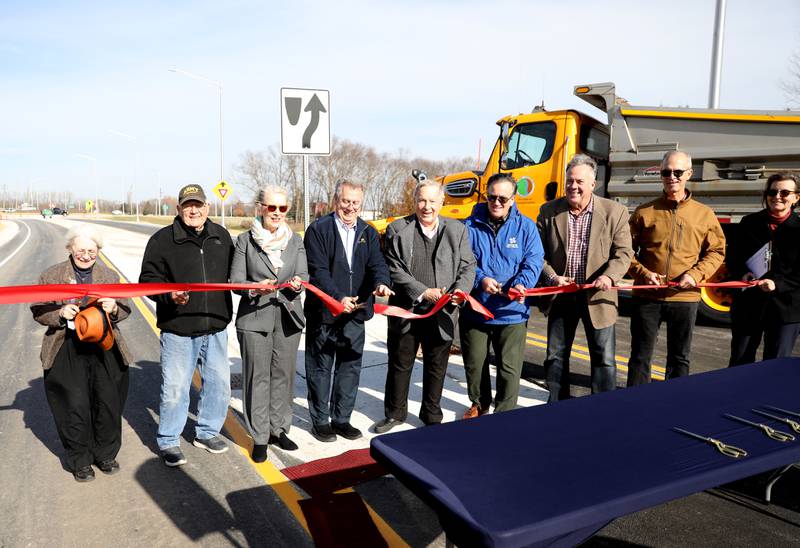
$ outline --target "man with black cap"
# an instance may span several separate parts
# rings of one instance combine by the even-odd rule
[[[225,420],[230,399],[230,369],[227,353],[227,326],[232,317],[232,301],[229,291],[201,292],[192,293],[182,291],[150,296],[157,304],[157,324],[161,332],[160,338],[162,374],[157,441],[164,463],[174,468],[187,462],[180,448],[180,437],[188,417],[189,398],[192,376],[197,366],[202,377],[202,387],[199,394],[198,413],[193,444],[212,453],[223,453],[229,448],[219,432]],[[159,230],[150,238],[144,254],[139,283],[227,283],[233,249],[232,239],[226,229],[208,219],[209,205],[202,187],[193,184],[182,187],[178,199],[178,214],[171,225]]]

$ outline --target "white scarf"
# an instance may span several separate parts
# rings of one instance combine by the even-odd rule
[[[276,272],[283,266],[281,255],[288,245],[292,232],[284,221],[274,233],[264,228],[262,217],[259,216],[254,219],[250,229],[252,237],[266,254],[275,268]]]

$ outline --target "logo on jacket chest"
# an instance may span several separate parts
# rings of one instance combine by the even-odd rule
[[[516,237],[509,237],[505,247],[508,248],[518,248],[519,246]]]

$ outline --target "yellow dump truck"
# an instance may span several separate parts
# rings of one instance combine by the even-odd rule
[[[616,95],[613,82],[575,86],[574,94],[608,114],[608,124],[575,110],[549,111],[540,107],[530,113],[506,116],[497,121],[500,131],[484,170],[450,174],[440,178],[447,192],[441,215],[463,219],[469,216],[474,205],[485,200],[486,182],[491,175],[499,172],[512,174],[518,182],[517,204],[523,214],[535,219],[543,202],[563,196],[565,166],[575,153],[585,153],[599,162],[596,193],[616,200],[632,210],[637,206],[656,197],[662,190],[659,171],[661,157],[668,150],[685,150],[693,156],[693,176],[687,185],[698,200],[713,208],[729,238],[735,236],[735,226],[742,216],[762,208],[761,195],[766,179],[775,171],[800,171],[800,113],[788,111],[753,111],[633,106]],[[729,296],[725,293],[704,290],[700,313],[715,320],[726,320],[729,309]],[[375,222],[379,229],[385,227],[385,222]],[[716,277],[724,277],[724,266]]]

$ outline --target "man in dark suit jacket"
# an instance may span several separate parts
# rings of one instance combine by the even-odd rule
[[[307,323],[305,357],[305,364],[309,409],[312,422],[311,434],[322,442],[334,442],[337,434],[349,439],[359,439],[363,434],[349,423],[354,408],[359,382],[365,334],[364,323],[373,316],[374,296],[391,296],[389,273],[382,255],[377,231],[358,217],[364,198],[363,186],[346,180],[337,183],[334,195],[335,212],[319,219],[308,227],[304,240],[310,277],[309,282],[342,303],[345,311],[335,318],[316,295],[307,293],[304,309]]]
[[[455,220],[438,217],[444,198],[443,187],[437,181],[423,180],[415,188],[416,213],[395,221],[386,230],[385,255],[396,294],[390,298],[390,304],[425,313],[446,293],[458,289],[467,292],[472,288],[475,272],[475,262],[465,225]],[[422,346],[423,360],[423,391],[420,417],[425,424],[436,424],[442,421],[440,402],[449,355],[457,323],[457,307],[463,300],[453,295],[450,303],[434,315],[426,319],[412,320],[390,317],[388,321],[388,369],[384,402],[386,418],[376,424],[374,428],[377,433],[385,432],[406,420],[409,384],[418,348]]]
[[[550,402],[569,397],[569,359],[578,321],[583,323],[590,354],[592,393],[613,390],[616,386],[615,327],[617,316],[617,291],[609,289],[626,274],[633,255],[627,209],[619,203],[593,195],[597,166],[593,158],[578,153],[569,163],[566,172],[566,196],[543,204],[537,221],[545,253],[542,280],[545,285],[592,284],[595,288],[575,293],[563,294],[543,301],[542,309],[548,316],[548,331],[547,354],[544,364]]]

